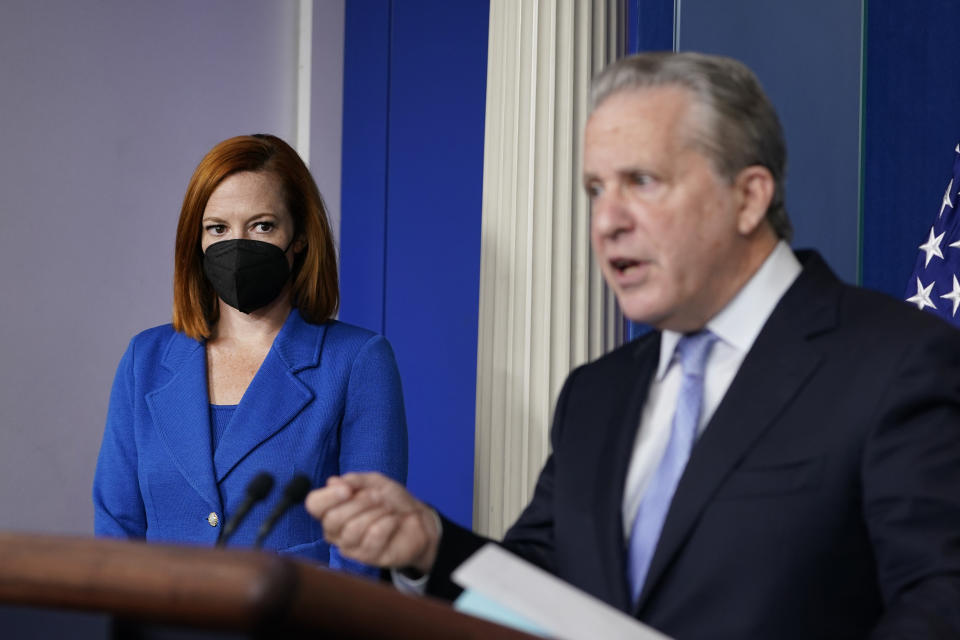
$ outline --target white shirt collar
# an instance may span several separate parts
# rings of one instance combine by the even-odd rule
[[[786,242],[781,240],[757,271],[723,309],[707,322],[706,327],[722,341],[744,354],[748,351],[781,298],[790,287],[802,270],[801,265]],[[660,356],[656,377],[660,381],[666,373],[672,361],[676,346],[682,334],[669,330],[662,330]]]

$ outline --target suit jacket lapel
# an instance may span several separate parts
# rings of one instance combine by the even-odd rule
[[[611,585],[610,594],[613,599],[611,603],[625,611],[630,609],[629,587],[625,570],[627,559],[623,528],[622,508],[626,477],[638,428],[643,405],[659,360],[660,341],[658,332],[649,339],[640,341],[634,353],[633,367],[623,372],[621,377],[614,382],[623,386],[614,393],[621,398],[623,402],[603,409],[609,410],[610,427],[606,429],[606,437],[597,467],[596,496],[598,511],[596,522],[602,568],[605,574],[604,584]]]
[[[238,463],[257,447],[280,430],[296,417],[313,398],[313,393],[295,374],[301,370],[317,365],[326,327],[307,324],[294,309],[276,338],[272,347],[245,393],[213,456],[213,463],[216,481],[221,482]]]
[[[147,394],[146,399],[153,421],[163,443],[181,474],[214,511],[221,511],[220,497],[217,489],[211,464],[212,457],[209,424],[209,407],[205,350],[202,344],[180,333],[174,333],[160,364],[173,373],[172,379],[164,386]]]
[[[715,492],[756,440],[777,418],[819,366],[822,356],[809,348],[806,338],[835,326],[839,291],[835,277],[818,257],[797,254],[808,260],[804,270],[777,306],[741,365],[740,369],[702,436],[695,446],[672,501],[637,607],[639,612],[691,532],[703,510]]]

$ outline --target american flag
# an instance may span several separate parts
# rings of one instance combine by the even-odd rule
[[[914,271],[907,285],[906,300],[921,309],[938,315],[960,327],[960,261],[960,193],[960,143],[955,149],[952,177],[944,194],[939,210],[926,239],[919,247],[919,252]]]

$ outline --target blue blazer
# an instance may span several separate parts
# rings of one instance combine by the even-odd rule
[[[321,325],[308,324],[294,308],[245,393],[215,452],[212,448],[205,344],[174,331],[170,324],[144,331],[133,338],[119,365],[114,383],[93,488],[96,535],[213,546],[223,525],[243,499],[246,485],[262,470],[273,474],[277,482],[270,496],[253,509],[231,539],[231,547],[252,544],[258,528],[281,495],[282,488],[296,473],[304,473],[319,487],[329,476],[352,471],[377,471],[405,483],[407,467],[407,435],[400,380],[393,352],[385,337],[335,320]],[[283,515],[263,547],[311,558],[334,567],[375,575],[377,571],[344,558],[323,540],[321,525],[307,514],[301,503]]]

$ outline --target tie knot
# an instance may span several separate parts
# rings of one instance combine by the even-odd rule
[[[694,333],[684,335],[677,344],[676,351],[679,356],[684,375],[703,377],[706,361],[712,346],[717,341],[717,336],[705,329]]]

